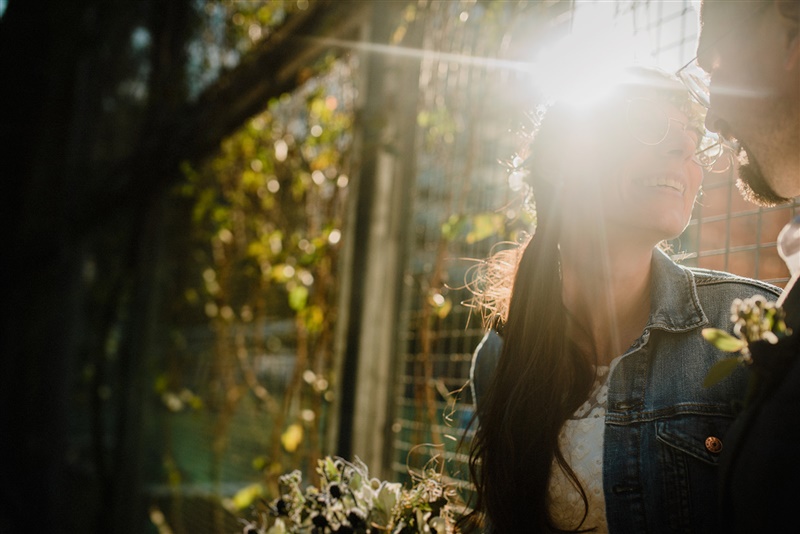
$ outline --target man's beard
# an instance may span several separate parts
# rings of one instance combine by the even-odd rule
[[[739,154],[739,159],[741,163],[738,169],[738,177],[736,185],[744,199],[747,201],[763,207],[771,207],[780,204],[789,202],[792,200],[781,196],[774,191],[765,178],[758,164],[749,155],[744,147],[742,147]]]

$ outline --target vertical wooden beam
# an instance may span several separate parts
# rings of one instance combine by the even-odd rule
[[[395,357],[397,351],[399,314],[405,268],[409,218],[415,168],[414,152],[417,108],[417,90],[420,58],[369,51],[365,62],[366,76],[363,107],[356,122],[358,163],[350,240],[350,263],[343,271],[350,298],[345,310],[347,325],[341,348],[343,355],[339,376],[339,431],[336,453],[348,458],[358,455],[377,476],[388,472],[391,446],[389,440],[392,417]],[[372,12],[368,43],[389,44],[402,19],[405,3],[392,4]],[[406,39],[402,46],[415,48],[418,44]]]

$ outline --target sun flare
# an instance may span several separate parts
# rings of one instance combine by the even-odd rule
[[[637,30],[633,18],[620,17],[614,10],[614,4],[602,3],[577,6],[574,13],[570,33],[558,41],[542,49],[531,64],[530,70],[532,82],[546,100],[557,99],[577,106],[588,104],[600,98],[610,90],[614,84],[620,82],[620,72],[631,65],[653,66],[651,46],[647,34]]]

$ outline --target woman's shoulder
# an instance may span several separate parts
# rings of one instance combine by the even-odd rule
[[[493,329],[489,329],[475,349],[473,353],[471,372],[473,379],[477,376],[481,378],[492,373],[497,364],[502,348],[503,341],[499,334]]]
[[[729,272],[693,267],[682,267],[692,274],[699,293],[730,294],[734,298],[744,298],[759,294],[770,300],[775,300],[783,292],[781,288],[767,282],[734,274]]]
[[[500,356],[502,349],[502,338],[494,329],[490,329],[484,336],[473,352],[473,356],[470,371],[471,386],[474,401],[477,405],[480,398],[482,399],[490,382]]]

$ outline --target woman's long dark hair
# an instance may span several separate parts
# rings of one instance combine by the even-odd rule
[[[595,378],[591,357],[580,353],[570,340],[567,312],[563,304],[559,254],[560,216],[558,212],[560,187],[557,178],[543,179],[533,172],[531,183],[536,205],[537,225],[534,235],[527,243],[516,267],[507,317],[502,327],[503,348],[492,381],[478,409],[478,427],[470,448],[470,474],[477,491],[474,511],[462,523],[466,530],[488,518],[495,533],[556,532],[591,530],[595,525],[584,525],[588,512],[588,499],[580,482],[559,449],[559,436],[564,424],[588,397]],[[580,525],[556,525],[549,511],[549,486],[555,462],[583,497],[584,515]],[[569,113],[552,107],[530,148],[533,161],[564,152],[564,144],[569,128],[577,127]],[[672,100],[688,101],[688,95],[668,77],[656,71],[634,69],[656,85],[666,82],[666,91],[657,90]]]
[[[558,532],[548,510],[548,487],[554,459],[580,492],[587,512],[588,502],[584,491],[558,446],[559,433],[564,423],[588,396],[595,375],[590,363],[575,351],[568,339],[566,311],[562,303],[558,245],[559,217],[555,210],[557,193],[548,186],[541,185],[536,191],[537,229],[525,247],[517,267],[507,319],[503,327],[503,348],[493,379],[480,408],[478,429],[471,446],[470,471],[477,493],[476,511],[485,513],[491,519],[493,530],[502,533],[531,532]]]

